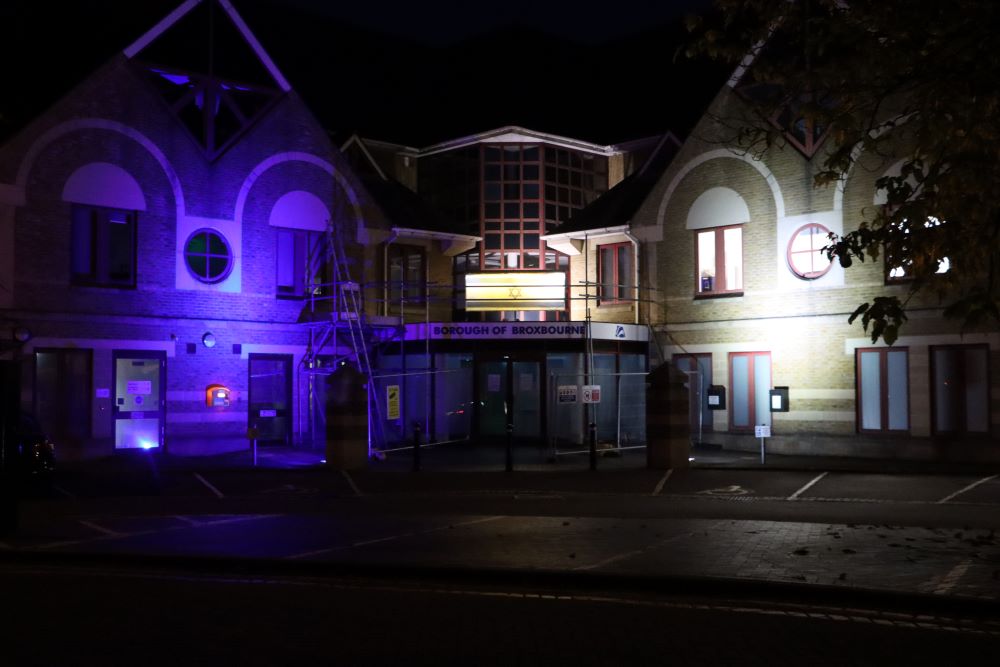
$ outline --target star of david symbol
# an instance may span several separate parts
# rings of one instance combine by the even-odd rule
[[[512,287],[509,291],[510,298],[517,299],[522,296],[522,291],[520,287]]]

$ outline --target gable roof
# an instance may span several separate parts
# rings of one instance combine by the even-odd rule
[[[154,43],[181,23],[187,17],[191,18],[196,8],[203,7],[209,10],[206,17],[209,22],[208,30],[213,32],[222,27],[215,24],[214,19],[213,6],[218,6],[268,73],[276,85],[284,92],[291,91],[291,86],[233,6],[229,0],[187,0],[125,49],[123,53],[130,60],[152,48]],[[209,34],[212,39],[210,59],[214,61],[223,51],[214,44],[214,34]]]

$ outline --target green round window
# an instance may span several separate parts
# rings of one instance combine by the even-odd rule
[[[199,281],[210,284],[220,282],[228,276],[232,268],[233,256],[229,245],[225,238],[218,232],[212,229],[199,229],[190,235],[185,245],[184,251],[185,263],[190,273]]]

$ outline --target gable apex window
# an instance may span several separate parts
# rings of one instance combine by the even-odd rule
[[[696,272],[695,279],[695,292],[697,296],[740,295],[743,289],[742,226],[734,226],[695,231]]]
[[[228,242],[217,230],[202,227],[191,234],[185,243],[184,250],[185,264],[192,276],[202,283],[215,284],[224,280],[230,274],[233,263],[233,255]]]
[[[134,288],[136,284],[136,212],[104,207],[74,204],[72,208],[72,219],[71,280],[76,284],[106,287]]]
[[[803,280],[815,280],[825,275],[832,268],[832,263],[822,250],[829,242],[830,229],[816,223],[809,223],[796,230],[792,235],[788,245],[786,255],[789,268],[795,276]]]

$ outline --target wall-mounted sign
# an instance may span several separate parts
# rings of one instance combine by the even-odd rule
[[[566,272],[545,272],[525,271],[523,272],[496,272],[470,273],[465,275],[465,310],[470,311],[533,310],[566,310]]]
[[[129,380],[126,385],[126,393],[132,395],[148,395],[152,393],[152,382],[149,380]]]
[[[110,398],[110,388],[97,388],[95,391],[95,398],[103,398],[105,399]]]
[[[577,403],[578,389],[577,385],[559,385],[557,389],[558,401],[560,403]]]
[[[783,387],[775,387],[769,391],[770,403],[770,412],[789,412],[789,388],[785,386]]]
[[[273,409],[260,409],[259,412],[259,417],[264,418],[273,418],[277,417],[277,410]]]
[[[583,385],[582,390],[582,403],[601,403],[601,385]]]
[[[387,385],[386,390],[386,418],[389,420],[395,420],[399,419],[401,415],[400,406],[400,385]]]
[[[487,391],[492,392],[499,392],[501,384],[500,381],[500,374],[488,374],[487,387]]]

